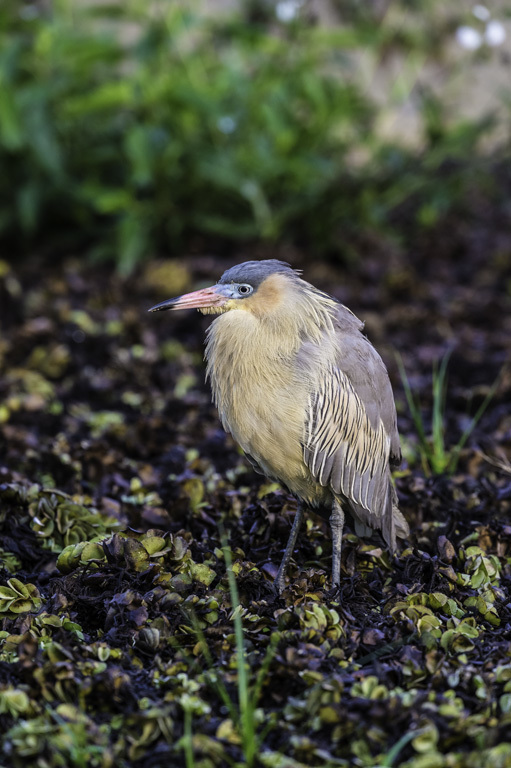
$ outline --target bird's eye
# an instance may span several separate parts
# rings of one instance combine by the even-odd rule
[[[247,296],[253,292],[253,287],[247,284],[242,284],[237,287],[237,289],[238,293],[243,296]]]

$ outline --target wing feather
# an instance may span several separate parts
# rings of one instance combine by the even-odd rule
[[[314,478],[321,484],[347,500],[356,518],[365,525],[381,530],[388,544],[394,547],[397,521],[398,533],[403,529],[401,513],[395,522],[396,506],[389,466],[400,461],[400,450],[394,401],[386,369],[377,352],[360,332],[360,325],[354,327],[353,320],[347,318],[351,326],[343,329],[341,316],[336,342],[339,349],[338,361],[322,371],[316,391],[310,396],[304,434],[303,457]]]

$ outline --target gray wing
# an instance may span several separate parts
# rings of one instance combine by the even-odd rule
[[[347,499],[356,518],[372,528],[381,530],[388,544],[395,546],[395,524],[401,525],[401,513],[396,514],[395,495],[390,476],[389,464],[399,463],[401,458],[394,400],[387,371],[379,355],[362,333],[360,321],[345,308],[340,306],[336,342],[338,351],[335,364],[324,371],[320,387],[310,397],[304,437],[304,459],[311,472],[321,485],[330,487],[334,493]]]

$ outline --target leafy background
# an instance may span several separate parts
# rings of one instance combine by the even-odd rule
[[[510,554],[511,445],[509,161],[508,94],[497,85],[508,72],[508,41],[489,37],[492,21],[507,29],[507,5],[445,8],[439,3],[329,4],[248,2],[212,12],[195,3],[2,2],[0,52],[0,532],[0,716],[3,766],[358,766],[497,768],[511,763]],[[271,589],[296,504],[280,488],[254,475],[230,438],[221,431],[203,379],[203,335],[208,322],[197,315],[151,316],[145,310],[158,301],[213,281],[232,263],[271,256],[287,260],[359,314],[390,369],[405,459],[395,478],[402,508],[412,528],[411,538],[393,559],[378,541],[344,535],[342,593],[329,592],[330,539],[327,525],[311,515],[294,555],[288,590],[278,599]],[[471,53],[461,45],[469,35],[477,44]]]
[[[472,120],[465,117],[469,100],[497,88],[494,69],[488,69],[486,82],[474,93],[466,88],[472,74],[469,58],[452,47],[464,14],[447,15],[436,3],[360,7],[349,2],[334,4],[330,11],[337,23],[315,23],[313,10],[297,1],[295,19],[279,23],[275,3],[242,3],[237,14],[201,13],[199,3],[160,2],[82,3],[61,0],[50,5],[5,1],[0,12],[5,29],[1,50],[0,162],[2,167],[0,235],[18,252],[47,249],[55,256],[77,249],[92,258],[114,260],[124,274],[155,253],[182,253],[183,247],[223,241],[228,248],[242,242],[292,240],[313,249],[314,254],[329,253],[344,259],[357,257],[357,240],[362,236],[403,238],[403,223],[392,222],[403,206],[414,206],[407,223],[429,230],[445,219],[454,207],[467,205],[477,190],[487,194],[493,185],[491,160],[502,152],[508,136],[497,131],[498,98]],[[479,54],[482,68],[495,49],[483,44]],[[493,152],[477,157],[482,140],[493,144]],[[486,23],[468,14],[481,33]]]

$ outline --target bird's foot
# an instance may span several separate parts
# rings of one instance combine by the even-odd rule
[[[335,600],[339,601],[341,597],[341,588],[340,583],[333,583],[330,589],[325,590],[325,597],[329,600]]]

